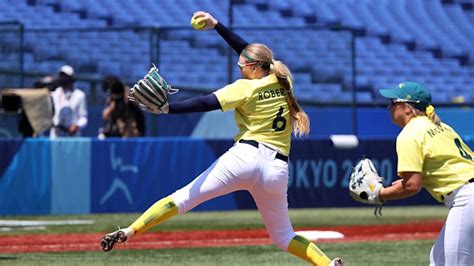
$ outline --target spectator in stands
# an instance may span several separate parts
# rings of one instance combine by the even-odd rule
[[[411,82],[404,82],[393,88],[380,90],[381,95],[391,100],[389,107],[393,123],[403,128],[396,139],[396,150],[398,158],[397,173],[401,177],[390,186],[380,190],[379,195],[380,199],[384,201],[408,198],[418,193],[423,187],[438,201],[450,209],[445,224],[432,248],[430,256],[430,265],[473,265],[474,257],[474,154],[461,138],[449,125],[442,123],[431,103],[431,94],[422,84]]]
[[[59,86],[52,93],[54,109],[53,123],[53,127],[50,132],[50,137],[69,136],[80,136],[82,130],[87,124],[87,105],[85,93],[81,90],[74,87],[74,70],[70,65],[65,65],[60,68],[58,75],[58,82]]]
[[[102,116],[105,123],[105,127],[101,129],[101,134],[106,137],[139,137],[144,136],[145,128],[145,120],[143,112],[140,109],[135,103],[128,101],[128,90],[124,84],[120,80],[120,79],[114,76],[108,76],[103,81],[103,89],[108,95],[107,103],[102,113]]]

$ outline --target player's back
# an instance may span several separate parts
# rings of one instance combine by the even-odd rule
[[[289,109],[286,100],[286,92],[280,85],[275,75],[272,74],[260,79],[241,79],[223,88],[215,93],[218,98],[223,110],[235,107],[235,118],[239,131],[234,140],[246,139],[255,140],[275,146],[285,155],[289,154],[292,126]],[[234,99],[240,99],[236,104]]]

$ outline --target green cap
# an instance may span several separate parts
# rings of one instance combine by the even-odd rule
[[[430,92],[426,89],[424,85],[419,83],[406,81],[406,82],[399,83],[397,87],[393,88],[385,89],[379,89],[380,94],[384,97],[394,100],[398,100],[409,103],[418,109],[424,111],[429,104],[430,106],[431,100],[431,96]]]

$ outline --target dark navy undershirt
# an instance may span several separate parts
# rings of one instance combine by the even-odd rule
[[[204,112],[221,109],[220,103],[214,93],[208,94],[210,95],[196,97],[179,102],[169,103],[169,114],[185,113],[200,112]]]
[[[244,48],[250,44],[247,42],[234,32],[230,30],[224,25],[220,23],[216,23],[218,24],[215,27],[215,29],[219,34],[234,50],[239,56],[244,49]]]
[[[169,114],[185,113],[200,112],[204,112],[221,109],[220,104],[215,94],[211,93],[211,94],[204,96],[195,97],[190,99],[178,102],[169,103]],[[224,40],[234,49],[236,53],[240,55],[244,48],[249,44],[238,35],[228,29],[224,24],[218,23],[215,27],[215,29]]]

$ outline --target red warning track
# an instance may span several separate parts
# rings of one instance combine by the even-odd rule
[[[265,230],[217,230],[215,231],[188,231],[151,233],[145,234],[125,244],[119,244],[115,249],[151,249],[174,248],[207,247],[239,246],[248,245],[267,245],[272,243]],[[320,240],[316,242],[361,242],[384,241],[429,240],[434,240],[441,229],[444,222],[438,220],[415,223],[389,225],[380,225],[340,227],[298,228],[302,230],[324,230],[337,231],[345,235],[344,239]],[[79,251],[95,251],[100,250],[99,242],[103,234],[64,234],[34,235],[0,236],[0,253],[48,252]]]

